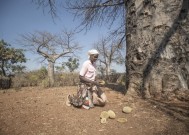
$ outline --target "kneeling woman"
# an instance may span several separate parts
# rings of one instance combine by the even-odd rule
[[[81,82],[80,89],[83,89],[83,92],[81,93],[85,94],[82,96],[85,96],[86,93],[89,98],[89,107],[93,107],[94,105],[103,106],[106,104],[107,100],[107,98],[104,92],[100,89],[99,85],[100,85],[98,81],[96,79],[96,65],[95,63],[98,58],[99,53],[98,52],[98,51],[93,49],[88,51],[89,59],[84,62],[81,69],[79,74],[80,82]],[[87,90],[88,90],[88,92],[84,92]]]

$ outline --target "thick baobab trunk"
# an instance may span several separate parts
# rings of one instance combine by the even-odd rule
[[[50,88],[51,87],[55,86],[54,85],[54,62],[53,62],[50,60],[48,60],[48,76]]]
[[[148,97],[167,97],[175,92],[175,91],[189,88],[189,14],[188,12],[189,4],[188,0],[129,0],[126,6],[127,12],[126,39],[127,37],[127,51],[126,62],[127,78],[128,78],[126,83],[129,90],[135,90],[143,96]]]

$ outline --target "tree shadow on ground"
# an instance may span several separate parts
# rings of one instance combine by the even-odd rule
[[[189,127],[188,129],[189,125],[189,103],[187,102],[165,102],[157,100],[152,99],[148,99],[149,102],[157,108],[169,115],[175,119],[181,121],[186,127],[187,132],[189,133]],[[167,129],[167,131],[163,131],[162,133],[157,133],[163,135],[167,135],[168,130],[170,129]],[[171,124],[170,125],[171,127]]]
[[[109,83],[104,86],[108,88],[109,88],[117,92],[120,92],[121,94],[125,94],[125,88],[126,90],[125,85],[114,83]]]
[[[169,121],[169,122],[165,129],[161,131],[159,131],[155,133],[152,134],[155,135],[188,135],[189,133],[188,125],[181,125],[183,124],[179,125],[181,124],[176,125],[178,124],[174,124],[172,123],[176,121],[171,121],[173,120]],[[185,129],[183,132],[183,127]],[[180,126],[182,126],[182,130],[181,127]]]

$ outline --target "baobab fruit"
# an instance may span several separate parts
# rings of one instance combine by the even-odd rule
[[[130,113],[132,110],[132,108],[128,106],[126,106],[123,108],[123,112],[126,113]]]
[[[104,80],[100,80],[99,83],[99,84],[104,85],[105,85],[105,81]]]
[[[106,118],[105,119],[109,118],[109,115],[107,111],[102,111],[100,115],[101,120],[102,118]]]
[[[114,119],[116,117],[115,113],[111,110],[108,111],[109,118]]]
[[[103,124],[107,123],[107,119],[106,118],[102,118],[101,120],[101,124]]]
[[[125,118],[118,118],[117,121],[121,123],[123,123],[127,122],[127,119]]]

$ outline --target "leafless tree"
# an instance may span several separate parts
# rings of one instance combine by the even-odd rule
[[[123,46],[118,43],[114,41],[109,40],[104,38],[101,38],[98,42],[94,44],[94,46],[99,52],[100,54],[99,58],[100,64],[103,68],[103,64],[105,67],[105,73],[107,74],[104,74],[108,77],[111,71],[111,65],[114,61],[117,64],[122,64],[124,61],[124,57],[123,57],[121,52],[123,48],[120,47]]]
[[[28,50],[38,54],[43,57],[43,59],[48,61],[48,74],[50,86],[53,86],[54,84],[54,65],[57,59],[58,59],[61,57],[70,57],[75,52],[79,49],[82,48],[76,43],[74,43],[73,39],[74,33],[72,32],[64,31],[62,36],[60,35],[52,34],[48,32],[38,32],[30,33],[23,35],[22,34],[22,38],[21,42]]]

